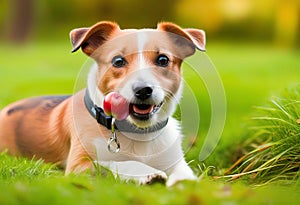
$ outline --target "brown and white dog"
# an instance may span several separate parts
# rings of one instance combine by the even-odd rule
[[[196,178],[184,159],[184,155],[181,145],[182,136],[179,124],[172,116],[182,92],[181,65],[183,59],[193,54],[196,49],[205,50],[205,35],[202,30],[192,29],[183,29],[172,23],[159,23],[156,29],[127,29],[121,30],[116,23],[103,21],[96,24],[89,28],[81,28],[72,30],[70,34],[74,52],[81,48],[84,53],[93,58],[96,63],[91,69],[88,78],[87,89],[80,91],[72,96],[53,96],[30,98],[13,103],[2,110],[0,114],[0,150],[7,150],[12,155],[41,158],[48,162],[56,163],[65,168],[67,174],[71,172],[77,173],[93,168],[94,161],[112,168],[117,165],[110,162],[126,162],[124,167],[114,167],[118,171],[130,168],[131,175],[135,174],[135,168],[131,161],[161,171],[152,175],[141,176],[136,172],[136,176],[126,176],[135,179],[140,183],[147,183],[157,176],[166,180],[169,186],[180,180],[190,180]],[[120,151],[112,154],[107,148],[107,141],[112,136],[111,126],[111,118],[103,114],[102,106],[105,95],[113,91],[117,91],[130,103],[129,110],[129,116],[124,121],[116,121],[116,131],[117,139],[120,144]]]

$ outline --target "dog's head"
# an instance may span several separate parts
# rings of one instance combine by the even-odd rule
[[[102,105],[103,98],[108,92],[117,91],[130,102],[129,111],[130,114],[127,120],[139,127],[145,128],[167,119],[174,111],[181,95],[181,64],[183,59],[193,54],[196,49],[205,50],[205,34],[202,30],[192,29],[183,29],[172,23],[159,23],[156,29],[139,29],[141,30],[129,29],[121,30],[117,24],[110,22],[100,22],[89,28],[81,28],[72,30],[70,34],[73,47],[73,52],[81,48],[83,52],[94,59],[98,66],[96,71],[90,74],[90,78],[89,89],[93,90],[91,94],[100,95],[95,98],[99,107]]]

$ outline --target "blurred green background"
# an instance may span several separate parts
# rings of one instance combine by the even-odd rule
[[[100,20],[110,20],[118,22],[122,28],[137,27],[135,28],[150,27],[155,27],[157,22],[162,21],[173,21],[184,27],[194,27],[204,29],[207,33],[209,42],[215,39],[225,39],[234,41],[238,40],[245,41],[262,41],[279,46],[291,48],[299,48],[300,43],[299,40],[300,21],[299,12],[299,0],[212,0],[208,1],[204,0],[153,0],[149,1],[137,0],[91,0],[87,1],[77,0],[2,0],[0,3],[0,35],[2,40],[16,42],[24,42],[28,40],[44,39],[45,40],[56,39],[65,39],[69,31],[73,28],[83,26],[89,26]]]
[[[90,26],[99,21],[104,20],[116,21],[123,28],[131,28],[156,27],[157,22],[164,21],[172,21],[183,27],[189,27],[200,28],[206,31],[207,39],[207,54],[215,65],[223,82],[227,99],[227,119],[223,135],[218,147],[207,163],[227,167],[240,155],[239,144],[248,134],[244,126],[254,106],[264,104],[271,94],[278,92],[282,89],[295,83],[299,83],[300,69],[300,0],[294,0],[167,0],[163,1],[159,0],[144,1],[140,0],[91,0],[87,1],[77,0],[1,0],[0,6],[0,81],[2,86],[0,90],[0,108],[18,99],[36,95],[72,93],[79,72],[87,58],[82,52],[71,53],[71,46],[69,40],[69,31],[74,28]],[[205,91],[205,87],[196,79],[188,79],[194,84],[195,92],[200,103],[201,115],[200,132],[194,147],[187,156],[189,160],[197,158],[210,123],[210,107],[209,94]]]
[[[87,58],[82,52],[71,53],[71,47],[69,39],[69,33],[73,28],[90,26],[99,21],[104,20],[116,21],[123,28],[131,28],[156,27],[157,22],[164,21],[171,21],[183,27],[193,27],[205,30],[207,37],[207,54],[217,68],[224,85],[227,101],[227,119],[221,139],[216,149],[205,162],[206,167],[213,166],[215,175],[221,174],[245,153],[243,143],[251,134],[247,125],[249,119],[253,112],[253,106],[263,105],[269,100],[271,95],[277,95],[283,88],[299,84],[300,68],[300,0],[158,0],[88,0],[0,0],[0,109],[9,103],[22,98],[39,95],[72,93],[79,73]],[[150,187],[122,186],[115,186],[115,181],[100,179],[95,182],[95,198],[103,196],[107,201],[121,201],[127,193],[129,199],[127,204],[143,204],[134,197],[140,197],[139,193],[143,193],[141,199],[145,200],[151,192],[155,193],[151,196],[158,201],[166,201],[162,204],[198,204],[203,201],[212,200],[220,196],[214,195],[215,187],[209,188],[211,183],[204,183],[196,186],[192,185],[173,193],[167,189],[157,193]],[[61,179],[57,182],[47,183],[50,181],[28,178],[35,183],[34,189],[31,193],[31,186],[18,188],[20,184],[18,178],[14,179],[16,185],[9,189],[4,185],[11,181],[11,177],[5,179],[1,177],[1,193],[6,196],[7,200],[18,199],[26,204],[20,197],[19,188],[24,197],[27,189],[31,194],[27,199],[28,204],[38,198],[45,201],[43,195],[47,200],[51,197],[60,202],[66,195],[79,203],[89,197],[82,193],[90,194],[81,188],[78,192],[72,192],[69,183],[60,183],[73,178]],[[196,136],[187,136],[184,145],[187,151],[186,157],[193,169],[199,174],[199,166],[204,165],[197,160],[210,123],[210,99],[203,83],[187,74],[190,84],[193,88],[198,99],[201,116],[200,131],[195,141],[190,141]],[[244,204],[245,199],[258,200],[262,203],[247,202],[250,204],[272,204],[279,201],[298,204],[300,203],[291,199],[291,192],[299,193],[290,188],[283,192],[274,192],[274,186],[269,186],[269,190],[260,192],[259,198],[254,194],[255,190],[248,191],[249,184],[245,184],[241,190],[238,184],[233,190],[233,194],[229,201],[220,198],[221,202],[235,204],[240,201]],[[99,194],[99,188],[103,189],[114,194]],[[188,203],[180,203],[180,197],[191,199]],[[102,183],[108,183],[114,189],[107,189]],[[202,194],[200,202],[196,203],[197,194]],[[52,190],[56,191],[60,194],[53,197]],[[25,173],[21,167],[17,173]],[[211,194],[202,193],[207,190]],[[0,197],[0,203],[5,197]],[[116,197],[115,193],[123,197]],[[227,184],[224,190],[228,190]],[[188,195],[186,191],[193,195]]]

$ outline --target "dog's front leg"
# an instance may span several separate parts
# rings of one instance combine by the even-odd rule
[[[168,178],[166,185],[169,187],[173,185],[179,181],[184,180],[195,180],[197,179],[190,167],[189,167],[184,159],[181,159],[178,163],[167,170]]]
[[[92,161],[92,159],[91,158],[82,145],[78,139],[73,139],[71,143],[68,159],[67,160],[65,174],[74,173],[79,173],[83,172],[87,170],[92,170],[92,172],[94,167]]]

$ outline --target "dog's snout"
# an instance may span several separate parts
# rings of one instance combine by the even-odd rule
[[[133,89],[135,97],[141,100],[145,100],[151,97],[153,91],[152,87],[148,86],[143,87],[141,86],[135,86],[137,87],[133,87],[135,88]]]

